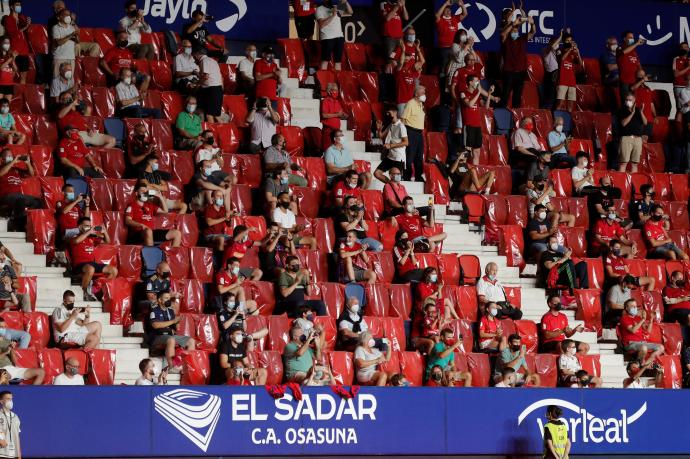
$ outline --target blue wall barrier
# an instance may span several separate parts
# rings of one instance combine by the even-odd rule
[[[533,454],[541,452],[545,407],[551,403],[561,406],[570,431],[574,454],[690,454],[690,428],[685,409],[690,402],[690,393],[685,391],[657,390],[495,389],[363,388],[354,399],[342,399],[327,388],[309,388],[299,403],[288,393],[283,399],[273,400],[263,388],[235,388],[224,386],[185,387],[123,387],[17,387],[13,389],[15,412],[21,417],[23,454],[31,457],[256,455],[407,454]]]

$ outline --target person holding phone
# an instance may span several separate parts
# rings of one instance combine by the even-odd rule
[[[15,227],[17,231],[24,231],[26,215],[27,209],[37,209],[43,207],[42,200],[37,197],[25,194],[22,184],[24,178],[35,176],[35,171],[31,160],[29,156],[24,155],[17,157],[13,153],[9,148],[5,148],[0,153],[0,205],[9,207],[12,210],[10,224],[11,232]]]
[[[112,279],[116,277],[118,271],[116,267],[100,263],[96,260],[94,251],[97,246],[103,243],[110,244],[110,238],[107,232],[100,226],[93,227],[90,217],[83,217],[78,220],[79,230],[79,234],[69,241],[69,247],[71,256],[73,273],[82,275],[82,280],[81,285],[84,292],[84,301],[97,301],[90,290],[91,281],[95,273],[103,273],[107,279]]]
[[[157,302],[151,310],[149,317],[149,324],[151,332],[150,343],[151,348],[155,349],[164,350],[167,367],[163,370],[170,374],[177,373],[181,373],[182,367],[175,364],[174,360],[176,347],[179,346],[189,351],[196,350],[196,345],[195,340],[187,336],[177,334],[177,324],[181,321],[181,316],[177,315],[175,306],[168,291],[162,291],[157,294]]]

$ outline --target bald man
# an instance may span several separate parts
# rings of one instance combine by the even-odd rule
[[[84,379],[80,372],[80,365],[77,359],[72,357],[67,359],[65,363],[65,371],[56,377],[52,385],[60,385],[64,386],[71,385],[77,386],[78,385],[84,385]]]

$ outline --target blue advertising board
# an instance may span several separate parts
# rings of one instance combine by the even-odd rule
[[[690,403],[690,392],[668,390],[486,389],[394,388],[363,388],[354,399],[342,399],[328,388],[306,388],[300,402],[288,392],[282,399],[273,399],[264,388],[242,388],[223,386],[189,387],[17,387],[13,389],[15,412],[21,419],[23,455],[34,457],[93,457],[240,455],[249,456],[372,454],[480,455],[537,454],[542,451],[542,436],[546,406],[553,404],[563,408],[563,420],[569,428],[573,454],[690,454],[690,428],[684,407]]]

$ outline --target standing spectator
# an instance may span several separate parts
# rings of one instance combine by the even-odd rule
[[[251,153],[260,153],[270,146],[272,138],[276,135],[276,127],[280,120],[280,116],[277,112],[273,110],[269,97],[259,97],[255,102],[247,116],[246,121],[251,130],[251,135],[249,147]]]
[[[654,101],[656,92],[647,85],[649,78],[645,71],[641,67],[636,73],[636,82],[630,87],[631,91],[635,96],[636,105],[639,106],[647,122],[645,133],[643,136],[643,141],[647,141],[647,138],[652,134],[652,127],[656,114],[656,107]]]
[[[200,50],[207,51],[209,56],[219,60],[225,60],[227,50],[224,43],[215,41],[215,38],[210,37],[205,24],[212,20],[212,16],[208,16],[199,7],[192,12],[192,21],[186,24],[183,28],[182,39],[190,41],[194,53]]]
[[[16,347],[19,349],[27,349],[31,341],[31,335],[27,331],[21,330],[11,329],[7,327],[7,323],[4,318],[0,317],[0,335],[4,340],[16,343]],[[29,312],[30,310],[30,303],[29,305]]]
[[[5,37],[0,40],[0,95],[6,99],[11,100],[14,94],[14,77],[18,70],[16,59],[16,52],[11,50],[10,38]]]
[[[86,147],[82,139],[78,128],[71,126],[66,126],[66,136],[59,142],[58,150],[64,179],[89,177],[94,178],[103,178],[103,169],[97,164],[93,158],[92,150]]]
[[[467,17],[467,9],[462,0],[453,3],[458,4],[458,11],[454,14],[451,7],[451,0],[445,0],[441,7],[437,10],[435,19],[436,23],[437,40],[437,44],[439,51],[439,63],[441,67],[441,80],[446,75],[445,71],[452,52],[452,47],[455,38],[459,31],[460,22]]]
[[[432,370],[437,371],[435,367],[440,368],[443,378],[447,380],[450,386],[456,386],[458,382],[464,382],[464,387],[471,387],[472,380],[472,376],[470,372],[459,371],[456,366],[454,358],[455,353],[458,349],[462,350],[463,341],[461,336],[456,337],[452,329],[448,328],[443,328],[440,334],[440,341],[435,344],[427,360],[425,378],[430,378]]]
[[[548,142],[548,146],[552,154],[551,159],[550,167],[555,168],[560,166],[564,163],[566,168],[574,168],[577,164],[577,159],[571,156],[568,149],[571,140],[564,132],[564,119],[560,116],[556,116],[554,119],[554,130],[549,133],[547,138]]]
[[[367,254],[368,244],[359,244],[357,230],[348,231],[344,242],[340,243],[338,254],[339,262],[339,275],[341,283],[364,282],[373,285],[376,281],[376,273],[368,268],[369,258]]]
[[[626,370],[629,376],[623,380],[623,387],[628,389],[657,388],[663,388],[663,368],[652,361],[648,361],[641,365],[639,361],[633,360],[627,363]],[[650,369],[656,370],[656,375],[654,379],[645,384],[640,379],[643,374]]]
[[[437,244],[442,243],[448,235],[444,232],[428,236],[423,235],[424,228],[429,228],[434,231],[436,227],[435,220],[435,213],[432,205],[429,209],[429,213],[427,219],[422,218],[418,209],[415,207],[413,198],[408,196],[403,199],[403,203],[404,212],[398,215],[393,218],[393,225],[407,232],[412,243],[417,247],[417,251],[422,251],[431,253],[435,251]]]
[[[26,139],[25,135],[17,130],[15,120],[13,116],[10,112],[10,101],[3,97],[0,101],[0,140],[2,140],[9,145],[20,145],[25,143]]]
[[[327,178],[328,184],[332,186],[338,181],[344,178],[344,174],[350,170],[355,169],[353,156],[344,143],[344,133],[339,129],[331,131],[331,137],[332,143],[328,149],[324,152],[324,160],[326,168]],[[360,173],[360,185],[362,189],[367,189],[371,181],[371,172]]]
[[[294,325],[290,331],[290,341],[285,347],[283,352],[284,372],[286,381],[291,382],[295,382],[300,384],[305,380],[315,361],[321,361],[321,349],[316,335],[312,332],[307,337],[301,327]],[[311,348],[313,342],[314,349]]]
[[[651,216],[644,225],[644,233],[650,248],[648,253],[648,257],[663,258],[667,260],[678,260],[676,259],[688,260],[688,255],[677,246],[670,237],[667,228],[669,224],[663,220],[668,219],[661,205],[655,204],[651,211]]]
[[[31,24],[31,18],[21,14],[22,9],[21,0],[10,0],[10,13],[2,18],[0,22],[4,28],[5,35],[9,38],[13,52],[15,55],[14,61],[18,69],[20,77],[20,84],[26,84],[26,76],[29,69],[29,55],[31,54],[28,42],[25,34]]]
[[[640,162],[642,150],[642,136],[646,135],[648,121],[642,108],[637,106],[635,95],[631,93],[626,93],[624,101],[624,106],[618,112],[620,143],[618,158],[619,163],[618,172],[627,172],[627,166],[630,161],[631,164],[631,173],[637,172],[638,163]]]
[[[355,351],[354,355],[355,367],[357,371],[356,375],[356,379],[359,384],[368,385],[384,386],[387,384],[389,375],[379,366],[390,361],[391,355],[391,346],[386,347],[385,354],[375,347],[376,343],[372,335],[368,330],[360,334],[359,339],[359,344]]]
[[[153,360],[149,358],[140,360],[139,367],[141,374],[135,382],[135,385],[142,385],[146,386],[157,385],[167,385],[167,378],[168,374],[166,370],[161,371],[157,379],[155,376],[155,364]]]
[[[474,42],[472,38],[467,37],[466,31],[462,30],[457,35],[456,42],[459,40],[459,43],[454,43],[452,49],[453,51],[451,60],[448,65],[448,69],[447,88],[452,100],[457,104],[460,102],[461,95],[467,88],[467,77],[473,75],[479,78],[480,82],[485,78],[484,67],[479,56],[474,51],[472,48]],[[456,117],[461,118],[456,121],[455,133],[460,133],[462,126],[462,119],[461,110],[456,110]],[[462,109],[459,105],[457,109]]]
[[[578,332],[582,332],[585,327],[581,324],[572,329],[568,324],[568,319],[566,315],[561,312],[562,306],[559,295],[548,295],[547,304],[549,311],[541,317],[541,342],[540,352],[547,353],[558,353],[562,342],[567,338],[571,337]]]
[[[175,56],[174,65],[174,70],[175,86],[177,90],[183,94],[189,94],[194,93],[198,89],[199,81],[200,69],[192,54],[192,46],[190,41],[185,39],[181,43],[182,47],[180,52]]]
[[[37,209],[42,207],[42,201],[37,197],[25,194],[22,187],[22,182],[25,177],[31,177],[35,176],[35,171],[29,155],[22,155],[15,157],[9,148],[4,148],[0,153],[1,162],[0,163],[0,205],[11,207],[11,227],[18,230],[24,226],[27,209]]]
[[[405,169],[406,148],[409,144],[407,134],[407,130],[405,126],[398,116],[398,111],[394,106],[390,106],[386,111],[386,116],[388,124],[384,130],[382,121],[377,121],[377,134],[383,143],[386,151],[386,156],[376,168],[374,175],[377,179],[387,184],[393,179],[393,175],[399,175],[401,170]],[[390,171],[391,179],[387,178],[384,174]],[[393,174],[392,170],[394,167],[398,174]],[[399,201],[395,207],[399,208],[401,204]],[[405,187],[397,182],[399,187]],[[384,206],[388,200],[384,199]],[[385,199],[385,187],[384,185],[384,197]]]
[[[154,219],[155,215],[168,213],[167,200],[149,194],[149,189],[145,182],[139,181],[136,185],[134,191],[134,197],[127,205],[125,212],[125,224],[128,228],[129,240],[149,247],[153,246],[155,242],[161,242],[170,241],[171,247],[180,247],[182,234],[178,229],[155,229],[154,224]]]
[[[664,354],[665,350],[664,345],[648,342],[648,338],[654,323],[653,315],[647,316],[647,312],[643,309],[639,309],[636,300],[631,299],[625,302],[625,310],[621,318],[620,325],[620,336],[623,348],[626,353],[634,354],[643,365],[654,362],[659,356]],[[651,354],[647,355],[650,350]]]
[[[264,171],[269,174],[278,169],[286,169],[290,171],[289,176],[289,184],[304,187],[308,183],[304,176],[307,173],[293,161],[290,155],[285,149],[286,142],[284,137],[280,134],[274,134],[271,138],[271,145],[263,152],[263,159]],[[328,165],[325,167],[328,169]]]
[[[78,222],[81,217],[90,217],[90,197],[87,195],[76,195],[74,187],[70,183],[66,183],[62,188],[64,199],[56,203],[56,211],[58,223],[59,233],[65,240],[70,239],[79,234],[79,226]]]
[[[145,166],[141,169],[138,179],[147,186],[150,199],[155,198],[161,201],[165,201],[167,209],[172,212],[176,211],[183,216],[187,211],[187,204],[182,200],[175,200],[166,198],[170,190],[169,183],[172,177],[168,172],[160,171],[158,158],[152,154],[147,157],[144,162]]]
[[[674,94],[676,98],[676,106],[680,108],[683,104],[681,103],[680,96],[681,91],[687,86],[688,78],[690,75],[690,61],[689,54],[690,47],[688,42],[684,42],[679,45],[679,50],[677,55],[672,62],[672,67],[674,78],[673,85],[674,83]]]
[[[346,120],[348,116],[344,109],[339,97],[339,89],[337,83],[330,81],[327,85],[326,97],[321,100],[320,107],[320,114],[322,126],[322,143],[321,147],[324,152],[332,145],[332,133],[341,129],[341,120]]]
[[[272,222],[267,224],[267,232],[260,247],[259,257],[261,268],[264,273],[264,279],[272,281],[276,279],[285,265],[285,260],[288,256],[297,254],[294,242],[294,238],[291,232],[283,233],[278,223]]]
[[[614,35],[607,38],[606,45],[606,50],[601,55],[599,59],[604,83],[610,87],[617,86],[619,82],[619,72],[617,56],[618,47],[619,48],[617,39]]]
[[[480,278],[477,283],[477,297],[480,309],[481,311],[487,303],[494,303],[497,308],[497,319],[509,318],[514,320],[518,320],[522,318],[522,312],[517,308],[511,305],[509,301],[504,288],[497,278],[498,270],[498,264],[491,262],[485,266],[485,275]]]
[[[519,128],[513,131],[511,139],[512,146],[511,155],[511,163],[516,163],[519,161],[530,163],[536,161],[542,149],[539,139],[534,132],[534,119],[530,116],[525,116],[520,122]]]
[[[414,244],[409,240],[408,233],[403,230],[398,230],[396,234],[396,242],[392,251],[396,266],[397,278],[404,283],[415,282],[421,282],[424,278],[424,272],[420,267],[419,261],[416,258],[414,250]]]
[[[176,131],[176,148],[179,150],[192,150],[199,147],[204,143],[201,138],[202,128],[202,116],[197,113],[197,99],[193,96],[188,96],[186,100],[185,110],[180,112],[177,116],[175,125]]]
[[[255,93],[254,66],[257,59],[257,49],[255,44],[248,44],[245,49],[245,56],[237,63],[238,92],[248,97]]]
[[[268,98],[276,109],[277,107],[278,87],[282,82],[281,70],[275,62],[275,54],[272,46],[265,46],[262,51],[262,58],[256,61],[253,68],[253,73],[255,84],[255,99]]]
[[[335,71],[340,71],[343,51],[344,47],[344,38],[341,17],[351,16],[353,12],[352,8],[347,0],[323,0],[322,5],[317,8],[315,17],[319,26],[319,38],[321,42],[321,69],[326,70],[330,61],[334,62]],[[338,1],[338,5],[334,5],[335,1]]]
[[[137,4],[136,0],[128,0],[125,5],[126,16],[120,19],[119,24],[120,28],[127,33],[128,39],[128,49],[132,52],[136,59],[142,59],[151,60],[155,59],[155,53],[152,44],[142,44],[142,33],[151,33],[153,29],[145,22],[144,15],[144,11],[137,8]]]
[[[512,107],[517,108],[521,106],[523,85],[527,75],[527,44],[533,38],[536,33],[536,27],[532,16],[518,15],[515,19],[511,19],[504,27],[501,32],[501,51],[503,59],[503,72],[502,81],[503,93],[501,99],[506,107],[512,90]],[[529,23],[529,32],[525,35],[520,35],[520,29],[525,22]]]
[[[382,31],[384,50],[384,55],[388,58],[395,50],[403,36],[403,21],[409,21],[409,15],[406,8],[406,0],[388,0],[380,3],[380,10],[383,20],[383,31]]]
[[[289,317],[297,317],[300,308],[305,306],[314,311],[321,316],[327,315],[326,305],[320,300],[306,300],[304,296],[312,296],[313,287],[316,283],[316,276],[307,269],[301,268],[299,259],[295,256],[288,256],[285,261],[285,269],[280,274],[277,282],[278,290],[281,298],[279,300],[276,314],[287,313]]]
[[[637,247],[634,241],[628,239],[625,231],[619,222],[619,219],[614,206],[610,206],[606,209],[608,213],[603,217],[597,220],[592,231],[593,236],[590,250],[594,256],[601,256],[607,249],[611,241],[618,240],[621,246],[620,255],[629,258],[633,258],[637,252]]]
[[[118,272],[116,267],[100,263],[96,260],[94,251],[95,247],[103,243],[110,244],[110,239],[108,233],[100,226],[93,227],[90,217],[80,217],[78,222],[79,226],[79,234],[69,240],[72,268],[72,273],[76,275],[82,274],[82,279],[81,283],[85,301],[97,301],[91,292],[91,281],[95,273],[103,273],[108,280],[116,278]]]
[[[542,59],[544,70],[544,81],[543,86],[544,92],[541,106],[549,110],[553,107],[556,94],[556,89],[559,77],[558,73],[559,65],[560,46],[565,30],[561,29],[560,35],[551,37],[547,46],[542,51]]]
[[[514,373],[514,378],[515,385],[536,386],[540,386],[540,378],[538,374],[530,371],[527,365],[525,357],[527,350],[525,345],[521,343],[521,338],[519,334],[513,333],[507,339],[507,345],[500,348],[500,354],[497,360],[496,369],[494,376],[494,380],[498,377],[501,370],[511,369]],[[505,381],[505,374],[502,374],[502,380]],[[497,384],[496,387],[502,387]]]
[[[483,305],[483,315],[480,321],[479,328],[479,348],[483,351],[496,351],[500,348],[505,348],[507,344],[506,338],[503,334],[502,326],[500,322],[497,318],[498,312],[498,308],[496,304],[492,302],[488,302]]]
[[[576,265],[572,260],[572,249],[561,247],[558,243],[558,239],[555,235],[551,235],[548,240],[548,247],[540,256],[538,269],[544,282],[548,288],[554,288],[559,285],[568,288],[571,294],[575,288],[583,289],[589,288],[588,279],[587,266],[585,261],[579,261]]]
[[[416,74],[415,78],[418,79],[425,63],[425,57],[420,42],[416,37],[416,31],[411,25],[406,28],[404,34],[404,38],[399,44],[391,56],[391,59],[395,65],[395,71],[402,72],[400,71]]]
[[[67,63],[74,67],[76,52],[76,45],[79,40],[79,29],[76,25],[72,24],[72,17],[70,13],[67,9],[63,9],[60,13],[60,19],[58,23],[52,27],[51,31],[53,43],[52,53],[53,65],[52,75],[57,76],[63,63]]]
[[[670,283],[663,289],[663,299],[665,307],[664,321],[668,322],[677,322],[684,328],[690,324],[690,292],[687,284],[684,278],[683,272],[679,271],[674,271],[671,275]]]
[[[149,322],[152,333],[150,344],[151,349],[164,350],[167,367],[163,370],[170,374],[181,372],[182,367],[173,365],[177,345],[188,351],[195,350],[196,346],[194,339],[187,336],[178,335],[176,329],[181,317],[176,314],[171,298],[170,293],[166,291],[162,291],[157,294],[157,301],[151,310],[149,318]]]
[[[474,165],[479,165],[479,160],[480,150],[483,142],[482,125],[482,114],[480,110],[480,97],[484,97],[483,108],[489,108],[492,101],[498,102],[499,98],[492,96],[495,88],[492,84],[488,92],[483,90],[480,86],[480,82],[478,77],[470,74],[467,78],[467,89],[460,96],[462,108],[462,117],[464,125],[465,139],[465,147],[472,150],[472,161]]]
[[[619,74],[619,81],[620,95],[621,99],[625,99],[631,90],[631,86],[636,82],[636,73],[641,67],[641,63],[636,50],[638,46],[644,45],[647,41],[641,37],[636,41],[632,31],[625,31],[622,35],[622,42],[621,46],[617,48],[616,55]]]
[[[58,386],[81,386],[85,385],[83,376],[79,372],[79,362],[76,358],[72,357],[65,360],[64,372],[56,376],[53,382],[53,385]]]
[[[292,0],[292,4],[294,13],[294,21],[298,37],[302,40],[308,40],[313,38],[315,22],[315,16],[317,8],[315,0]]]
[[[584,65],[577,45],[573,40],[572,36],[568,34],[563,34],[563,52],[561,55],[559,67],[559,83],[557,89],[557,110],[563,110],[567,108],[569,112],[573,111],[576,99],[576,78],[575,71],[576,65]]]
[[[408,101],[405,106],[401,119],[405,126],[408,134],[408,144],[406,148],[406,166],[404,172],[404,180],[411,181],[413,169],[416,182],[423,182],[423,165],[424,147],[423,132],[425,124],[425,119],[424,104],[426,101],[426,89],[422,86],[416,86],[414,93],[414,98]]]
[[[199,67],[200,83],[200,87],[197,93],[198,102],[206,117],[206,121],[211,123],[220,121],[219,118],[222,112],[223,90],[223,80],[218,62],[208,56],[207,50],[203,48],[195,51],[193,55]]]
[[[452,185],[450,190],[450,194],[453,200],[460,200],[465,194],[473,192],[489,195],[496,176],[494,170],[489,170],[483,174],[479,174],[478,169],[467,160],[471,153],[467,150],[461,150],[450,168],[449,173],[452,180]]]
[[[116,144],[116,139],[112,136],[99,132],[92,126],[87,126],[87,120],[80,111],[84,107],[84,103],[76,93],[67,92],[60,93],[59,97],[61,109],[57,112],[58,126],[61,130],[67,131],[68,126],[77,129],[81,138],[85,145],[107,148],[113,148]]]
[[[75,308],[75,295],[71,290],[67,290],[63,293],[62,304],[55,308],[52,314],[52,323],[55,342],[58,344],[75,344],[86,350],[98,348],[100,343],[102,331],[102,324],[97,321],[91,321],[90,318],[91,309],[89,305],[84,308]]]
[[[115,86],[117,107],[118,116],[122,118],[161,118],[161,113],[159,109],[155,108],[150,108],[144,107],[145,99],[145,95],[141,94],[133,82],[132,75],[132,71],[128,68],[123,67],[120,71],[120,82]]]

